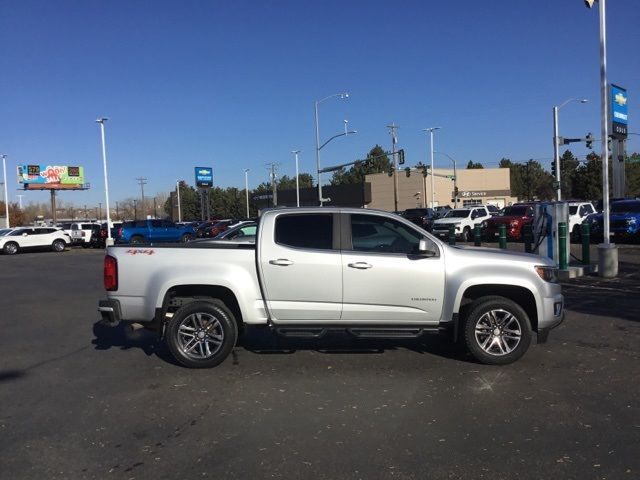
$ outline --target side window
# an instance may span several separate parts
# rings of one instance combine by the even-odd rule
[[[580,208],[579,213],[580,216],[584,216],[588,213],[587,211],[587,207],[584,205],[583,204]]]
[[[144,221],[137,221],[133,222],[135,228],[147,228],[147,222],[143,220]]]
[[[407,254],[416,252],[418,248],[419,242],[422,237],[418,232],[400,222],[384,217],[373,215],[367,215],[351,214],[352,246],[353,251],[377,252]]]
[[[173,222],[166,220],[161,220],[161,224],[163,228],[176,228],[176,226]]]
[[[275,227],[275,242],[282,245],[298,248],[330,250],[333,248],[333,215],[329,214],[292,214],[290,215],[281,215],[276,218]]]
[[[74,231],[80,230],[79,229],[79,228],[78,224],[72,224],[71,226],[71,230]]]
[[[164,228],[163,222],[160,220],[151,220],[151,227],[154,228]]]

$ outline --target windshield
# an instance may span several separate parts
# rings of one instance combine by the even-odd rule
[[[512,206],[510,207],[505,207],[503,213],[504,216],[526,216],[528,207],[516,206]]]
[[[612,213],[640,212],[640,201],[635,202],[629,202],[613,203],[611,210]]]
[[[8,234],[8,233],[12,231],[12,229],[0,229],[0,236],[4,236]]]
[[[469,216],[470,210],[466,209],[458,209],[454,210],[450,210],[444,217],[445,218],[465,218]]]

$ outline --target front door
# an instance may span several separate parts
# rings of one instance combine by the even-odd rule
[[[342,273],[341,254],[339,248],[339,215],[332,213],[285,213],[269,218],[269,224],[263,225],[261,231],[273,232],[274,238],[260,238],[260,264],[265,296],[270,313],[274,323],[295,323],[332,321],[340,319],[342,306]]]
[[[350,245],[343,246],[342,258],[343,274],[343,307],[342,320],[346,323],[382,323],[393,321],[400,323],[410,323],[417,322],[435,325],[439,322],[443,305],[444,289],[444,261],[435,241],[430,244],[437,256],[429,257],[417,255],[419,242],[423,237],[421,233],[404,223],[384,216],[364,214],[350,214],[343,224],[343,229],[350,230]]]

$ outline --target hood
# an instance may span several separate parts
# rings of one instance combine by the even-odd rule
[[[553,260],[539,255],[512,251],[495,248],[464,246],[450,246],[445,246],[456,256],[465,258],[473,262],[481,262],[490,264],[506,260],[507,261],[519,261],[523,263],[534,265],[542,265],[554,267],[556,266]]]
[[[492,217],[487,220],[488,225],[489,224],[494,224],[498,225],[503,224],[508,224],[515,220],[522,221],[526,218],[524,217],[512,215],[508,215],[510,216],[502,216]]]

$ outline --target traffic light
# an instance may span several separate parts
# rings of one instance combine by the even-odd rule
[[[557,171],[556,164],[555,160],[551,162],[551,173],[554,179],[555,177],[556,179]]]
[[[402,149],[401,149],[397,152],[398,158],[398,163],[399,165],[403,165],[405,162],[404,150]]]
[[[592,149],[593,145],[593,134],[590,132],[589,132],[586,137],[586,148],[588,149]]]
[[[411,168],[409,167],[407,167],[403,170],[405,170],[406,177],[410,177],[411,173]]]
[[[459,193],[459,189],[456,185],[454,188],[454,197],[457,197]]]

